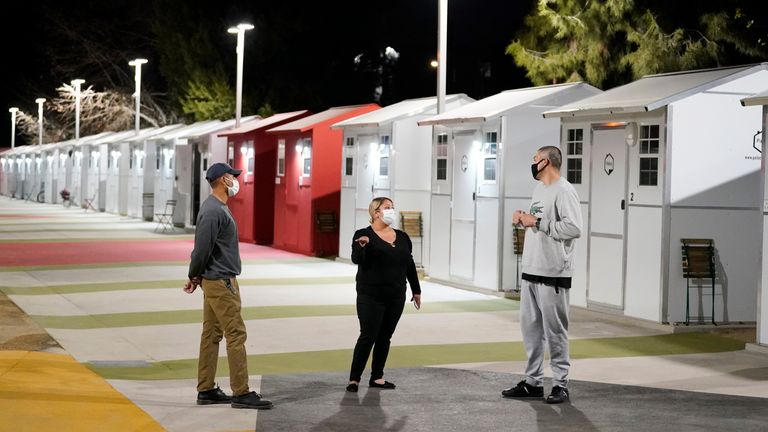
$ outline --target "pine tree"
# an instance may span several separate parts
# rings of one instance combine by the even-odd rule
[[[536,85],[575,81],[585,81],[598,87],[609,87],[622,84],[648,74],[719,66],[761,60],[768,56],[767,39],[761,35],[766,23],[760,22],[756,27],[754,16],[760,15],[756,11],[746,12],[738,7],[732,12],[720,10],[702,12],[694,18],[700,30],[678,27],[668,32],[662,27],[656,14],[638,0],[537,0],[536,8],[525,20],[525,26],[519,37],[506,48],[518,65],[526,69],[528,78]],[[677,4],[669,4],[663,12],[670,12]]]

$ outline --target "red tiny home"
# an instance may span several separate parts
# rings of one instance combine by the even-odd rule
[[[227,161],[234,169],[241,169],[242,173],[239,177],[240,189],[237,195],[228,200],[228,206],[237,224],[240,241],[265,245],[271,245],[273,241],[274,211],[274,179],[276,175],[277,137],[266,133],[268,129],[308,116],[310,111],[303,110],[294,112],[280,113],[264,119],[250,122],[237,128],[218,134],[228,139],[227,150]]]
[[[339,219],[343,130],[330,128],[332,124],[378,109],[376,104],[336,107],[271,129],[267,132],[277,138],[277,173],[272,182],[275,192],[273,247],[313,256],[329,256],[338,254],[338,223]]]

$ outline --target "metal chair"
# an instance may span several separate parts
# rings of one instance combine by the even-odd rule
[[[174,228],[173,221],[173,216],[177,202],[177,200],[167,200],[166,203],[164,212],[160,213],[154,213],[157,220],[157,224],[154,232],[158,232],[161,228],[163,233],[169,231],[173,232]]]
[[[89,198],[85,198],[83,203],[84,211],[86,212],[90,209],[94,211],[95,212],[97,212],[97,209],[93,206],[93,202],[94,202],[96,198],[96,194],[94,194],[93,197]]]
[[[681,239],[682,247],[682,261],[683,277],[686,278],[686,319],[685,324],[689,326],[690,320],[690,306],[689,302],[690,294],[690,279],[711,279],[711,299],[712,303],[711,312],[711,321],[713,325],[717,325],[715,321],[715,298],[716,276],[715,254],[714,243],[713,239]],[[696,317],[700,319],[704,317]]]
[[[519,291],[521,287],[521,276],[520,269],[524,246],[526,229],[523,228],[515,227],[513,229],[513,251],[516,256],[517,272],[518,275],[516,283],[517,290]]]

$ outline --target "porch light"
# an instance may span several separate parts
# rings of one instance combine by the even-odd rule
[[[299,143],[295,146],[296,153],[297,152],[299,154],[303,153],[303,145]]]
[[[241,150],[241,154],[246,155],[248,153],[248,149],[247,145],[242,145],[240,149]]]

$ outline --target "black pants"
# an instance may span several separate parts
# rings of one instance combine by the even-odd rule
[[[383,371],[389,351],[391,338],[404,309],[405,296],[385,297],[377,297],[358,293],[356,305],[360,326],[360,334],[355,347],[351,366],[350,381],[360,382],[361,376],[373,347],[373,353],[371,379],[375,380],[383,377]]]

